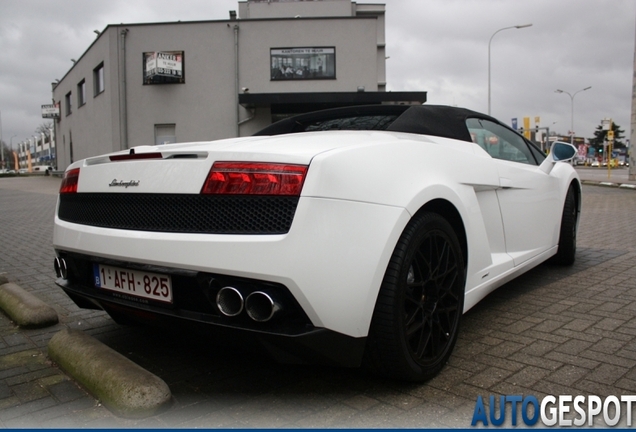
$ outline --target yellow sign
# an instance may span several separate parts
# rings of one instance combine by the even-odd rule
[[[609,130],[608,132],[607,130],[607,140],[609,141],[613,141],[614,139],[614,132],[613,130]]]
[[[528,139],[532,138],[531,137],[530,124],[530,119],[529,117],[525,117],[523,118],[524,126],[524,136]]]

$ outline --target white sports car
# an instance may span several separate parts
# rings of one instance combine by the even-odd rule
[[[363,364],[383,375],[417,382],[434,376],[447,361],[456,342],[461,315],[496,288],[548,259],[567,265],[574,263],[581,198],[580,180],[569,162],[577,150],[568,143],[556,143],[548,157],[516,132],[489,116],[461,108],[422,105],[349,107],[301,115],[274,124],[254,136],[208,142],[141,147],[75,162],[67,168],[60,190],[54,229],[56,283],[82,308],[102,308],[119,323],[142,322],[191,325],[230,335],[235,341],[263,348],[272,356],[284,362],[313,362],[355,367]]]

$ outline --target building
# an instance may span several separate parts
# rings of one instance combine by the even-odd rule
[[[75,160],[137,146],[179,142],[202,141],[250,135],[278,119],[296,113],[337,106],[380,103],[425,103],[426,92],[386,92],[384,4],[358,4],[349,0],[280,1],[274,0],[239,1],[239,14],[230,11],[228,20],[108,25],[69,70],[53,88],[54,103],[59,105],[59,117],[55,122],[57,167],[62,170]]]

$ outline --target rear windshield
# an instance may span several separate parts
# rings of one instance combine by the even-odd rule
[[[386,130],[389,125],[394,122],[398,115],[362,115],[364,116],[347,117],[345,118],[331,119],[323,121],[318,121],[305,125],[303,130],[307,132],[316,131],[339,130]]]

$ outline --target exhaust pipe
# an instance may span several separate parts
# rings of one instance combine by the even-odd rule
[[[220,289],[216,297],[216,305],[223,315],[230,317],[237,316],[242,312],[244,305],[243,297],[237,289],[229,286],[227,286]]]
[[[67,279],[68,273],[67,265],[64,259],[62,258],[55,258],[54,263],[54,267],[57,277],[60,278]]]
[[[248,295],[245,301],[246,312],[251,319],[258,322],[266,322],[272,319],[276,314],[282,310],[281,304],[277,302],[268,294],[262,291],[255,291]]]

